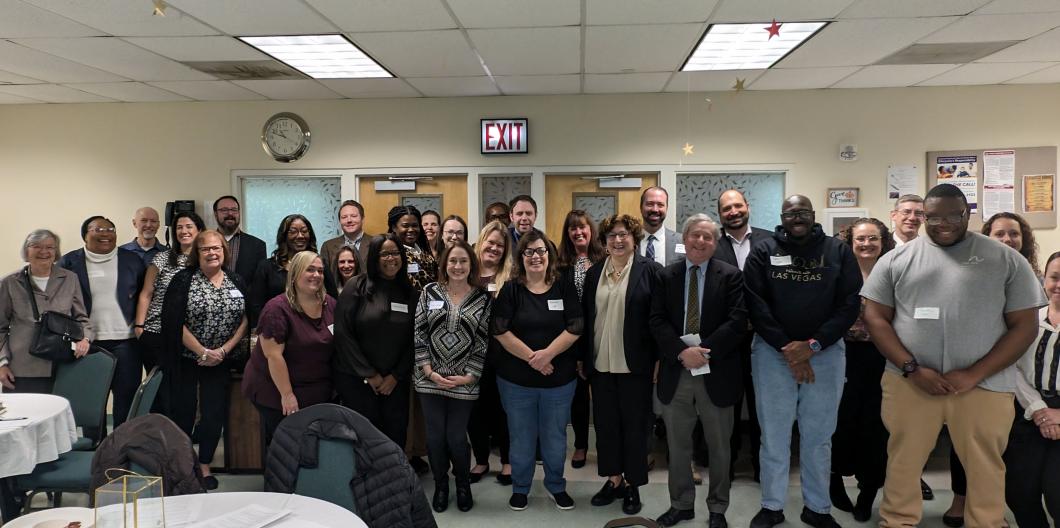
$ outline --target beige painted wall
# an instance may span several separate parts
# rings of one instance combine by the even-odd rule
[[[862,204],[882,218],[890,208],[883,194],[886,166],[892,163],[923,163],[926,150],[1060,145],[1060,85],[1028,86],[727,93],[687,95],[683,94],[273,102],[46,105],[0,105],[0,172],[3,219],[0,234],[0,274],[20,266],[17,249],[26,233],[36,227],[51,227],[63,237],[63,250],[79,247],[78,227],[89,214],[104,214],[118,221],[120,241],[132,239],[131,214],[140,205],[162,206],[166,199],[189,198],[207,202],[231,190],[231,169],[314,169],[402,167],[784,163],[793,167],[787,190],[810,195],[820,210],[827,186],[861,186]],[[263,153],[257,137],[264,119],[278,111],[299,112],[313,128],[313,145],[307,157],[292,166],[275,163]],[[489,116],[525,116],[531,120],[530,155],[488,158],[478,154],[478,119]],[[859,144],[860,160],[852,164],[838,161],[838,144],[846,142]],[[1039,233],[1043,254],[1060,248],[1060,235],[1054,231]],[[695,156],[682,158],[689,101],[693,110],[687,139],[695,145]],[[713,99],[712,111],[703,99]]]

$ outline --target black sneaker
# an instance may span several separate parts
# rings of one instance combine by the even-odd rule
[[[521,511],[526,509],[528,504],[528,498],[527,494],[519,493],[513,493],[509,501],[509,507],[513,510],[517,511]]]
[[[771,510],[763,507],[754,517],[751,521],[750,528],[770,528],[785,521],[785,518],[782,510],[778,511]]]
[[[830,514],[823,514],[815,512],[804,507],[800,516],[801,521],[815,528],[841,528],[840,526]]]
[[[574,508],[575,504],[572,498],[565,492],[560,492],[555,494],[550,494],[557,507],[562,510],[569,510]]]

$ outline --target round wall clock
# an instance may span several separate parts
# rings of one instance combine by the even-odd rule
[[[261,140],[264,150],[277,161],[286,163],[298,160],[306,153],[310,145],[310,131],[306,122],[296,114],[284,112],[272,116],[266,121],[261,133]]]

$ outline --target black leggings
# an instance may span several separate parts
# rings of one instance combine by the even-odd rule
[[[408,380],[399,380],[389,395],[378,395],[365,383],[364,378],[339,372],[332,372],[336,390],[340,396],[343,405],[362,415],[404,451],[407,434],[410,402],[410,385]]]
[[[589,428],[590,414],[590,385],[588,381],[578,377],[574,397],[572,401],[571,412],[571,422],[574,434],[574,449],[588,449]],[[650,413],[650,404],[648,410]]]
[[[456,482],[460,484],[468,484],[470,477],[470,452],[467,437],[467,427],[474,404],[473,400],[464,400],[432,394],[418,393],[425,420],[429,462],[437,486],[448,487],[448,474],[451,463]]]
[[[510,443],[506,414],[500,401],[500,396],[497,388],[495,373],[491,367],[487,365],[479,382],[480,397],[475,401],[468,426],[468,433],[476,464],[481,465],[488,465],[492,445],[498,445],[500,452],[500,459],[502,464],[508,464]]]
[[[187,435],[197,437],[199,448],[199,463],[208,464],[212,461],[227,418],[229,370],[224,363],[215,367],[195,366],[190,370],[194,376],[192,380],[187,380],[174,388],[175,399],[172,403],[170,417]],[[199,422],[195,424],[196,410],[198,410]],[[192,361],[183,357],[180,361]]]

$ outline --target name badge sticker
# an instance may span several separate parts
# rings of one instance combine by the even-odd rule
[[[490,292],[494,292],[498,291],[499,287],[496,283],[491,283],[487,285],[487,291]]]
[[[781,256],[770,256],[770,264],[774,266],[788,266],[792,265],[792,259],[790,255],[785,255]]]
[[[921,320],[919,319],[928,320],[938,320],[940,316],[940,309],[937,307],[916,307],[914,313],[914,319]]]
[[[686,252],[685,245],[682,243],[680,243],[675,245],[675,254],[685,254]]]
[[[409,263],[407,267],[407,270],[409,274],[415,274],[420,272],[420,267],[418,263]]]
[[[564,304],[562,299],[555,300],[548,300],[548,307],[549,311],[560,311],[564,310]]]
[[[395,312],[408,313],[408,305],[404,303],[391,302],[391,310]]]
[[[327,328],[332,335],[334,335],[334,324],[330,324],[332,325],[328,325]]]
[[[428,302],[428,309],[431,310],[438,310],[443,308],[444,306],[444,302],[440,300],[434,300]]]
[[[242,292],[237,289],[229,289],[229,294],[231,298],[242,298],[244,297],[242,293]]]

